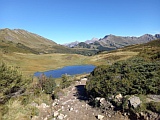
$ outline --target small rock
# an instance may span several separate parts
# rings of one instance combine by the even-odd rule
[[[90,105],[86,104],[86,110],[90,107],[88,106]]]
[[[31,120],[38,120],[39,117],[37,116],[33,116]]]
[[[52,105],[53,106],[57,105],[57,102],[53,102]]]
[[[46,105],[46,103],[43,103],[39,106],[44,109],[50,106]]]
[[[43,119],[45,120],[49,119],[47,118],[47,117]]]
[[[105,102],[105,98],[100,98],[100,103],[104,103]]]
[[[68,116],[66,115],[63,117],[66,118]]]
[[[121,101],[122,97],[123,98],[122,94],[119,94],[114,97],[119,101]]]
[[[57,111],[54,112],[54,117],[57,117],[59,114],[59,112]]]
[[[101,120],[103,120],[104,116],[102,115],[98,115],[98,119]]]
[[[32,105],[30,106],[38,107],[38,104],[34,102],[30,104]]]
[[[108,113],[108,117],[111,117],[110,113],[109,115]]]
[[[75,86],[74,88],[73,86],[72,91],[75,90]]]
[[[114,108],[114,106],[112,105],[109,107]]]
[[[73,109],[72,106],[69,110],[70,111],[74,110]]]
[[[139,115],[144,116],[144,113],[142,112],[139,113],[141,114]]]
[[[105,115],[106,113],[106,117],[108,113],[106,111]]]
[[[63,118],[64,120],[64,115],[62,114],[61,113],[58,117],[58,119],[62,120]]]
[[[125,111],[124,116],[127,116],[127,113]]]
[[[101,98],[100,97],[96,97],[95,100],[99,101]]]
[[[82,78],[81,81],[87,81],[89,79],[85,78]]]

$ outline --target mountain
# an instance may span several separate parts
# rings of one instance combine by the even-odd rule
[[[153,35],[155,36],[148,34],[144,34],[146,35],[143,35],[139,37],[126,37],[111,35],[106,36],[102,39],[99,40],[99,43],[103,46],[112,47],[119,48],[130,45],[137,44],[147,43],[147,42],[160,38],[156,35]]]
[[[29,32],[25,30],[19,29],[13,29],[13,30],[6,28],[8,29],[0,29],[0,50],[4,51],[5,53],[8,52],[30,52],[36,54],[56,53],[68,53],[75,54],[92,55],[96,54],[99,51],[108,51],[112,50],[126,46],[136,44],[146,43],[153,40],[160,38],[160,34],[150,35],[151,34],[146,34],[142,36],[138,37],[126,37],[111,35],[107,35],[103,38],[100,39],[96,38],[92,38],[91,40],[87,40],[84,42],[80,42],[76,41],[68,44],[62,45],[60,45],[51,40],[48,39],[34,33]]]
[[[58,44],[57,44],[51,40],[48,39],[33,33],[20,29],[14,29],[12,30],[7,28],[5,29],[1,29],[0,32],[0,40],[4,42],[12,44],[11,43],[13,44],[11,45],[16,45],[16,46],[20,45],[24,47],[26,48],[24,49],[31,49],[35,51],[37,51],[37,53],[47,53],[54,48],[51,47],[56,46],[58,46]]]
[[[0,39],[7,41],[12,41],[14,43],[21,43],[31,48],[39,48],[39,46],[44,46],[57,45],[56,43],[51,40],[48,39],[33,33],[20,29],[13,29],[13,30],[6,28],[8,29],[1,29],[0,32]]]
[[[5,29],[0,29],[0,51],[4,52],[2,53],[15,52],[30,53],[39,54],[56,53],[67,53],[74,54],[91,55],[96,53],[96,51],[95,50],[85,49],[78,49],[80,48],[72,49],[58,44],[53,41],[43,37],[34,33],[29,32],[25,30],[19,29],[14,29],[12,30],[7,28]]]
[[[100,40],[97,38],[93,38],[90,40],[86,40],[85,43],[88,44],[95,43],[93,42]]]
[[[64,44],[63,45],[71,48],[75,46],[79,43],[81,42],[78,41],[73,42]]]
[[[91,45],[84,42],[82,42],[78,43],[75,47],[74,45],[74,48],[86,48],[90,49],[91,47]]]
[[[126,37],[113,35],[109,34],[111,35],[107,35],[103,38],[99,39],[95,38],[97,39],[88,40],[84,42],[81,42],[74,46],[74,48],[89,48],[99,50],[97,51],[111,50],[124,47],[125,46],[136,44],[140,44],[149,42],[150,41],[155,40],[159,38],[160,38],[160,34],[150,35],[151,34],[146,34],[139,37]],[[87,44],[89,45],[86,45]]]

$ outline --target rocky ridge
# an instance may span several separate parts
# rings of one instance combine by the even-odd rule
[[[139,44],[146,43],[150,41],[155,40],[160,38],[160,34],[150,35],[152,34],[146,34],[139,37],[131,36],[133,37],[128,36],[126,37],[113,35],[111,34],[109,35],[107,35],[103,38],[97,39],[99,38],[94,38],[90,40],[88,40],[84,42],[76,42],[76,44],[72,44],[73,43],[69,44],[69,43],[65,45],[69,47],[71,46],[69,45],[72,45],[72,49],[73,47],[76,48],[86,48],[97,49],[101,51],[106,50],[115,49],[130,45]]]

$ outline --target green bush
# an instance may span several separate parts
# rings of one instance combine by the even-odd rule
[[[0,103],[5,103],[10,98],[13,96],[15,96],[22,93],[23,92],[24,92],[28,82],[30,81],[22,77],[22,75],[17,68],[13,67],[9,67],[3,62],[1,62],[0,65]]]
[[[52,93],[56,86],[55,80],[54,79],[50,77],[51,78],[48,78],[43,87],[44,90],[46,94],[52,94]]]
[[[151,102],[147,104],[147,109],[152,110],[150,111],[156,112],[160,114],[160,102]]]
[[[24,95],[20,97],[21,103],[23,105],[27,105],[29,102],[30,96],[28,95]]]
[[[121,95],[141,94],[160,94],[160,86],[159,88],[160,80],[160,63],[158,62],[147,61],[144,59],[139,57],[135,57],[126,61],[117,62],[114,64],[108,67],[109,66],[100,66],[98,67],[90,74],[89,79],[86,86],[87,91],[93,96],[99,96],[107,98],[111,95],[115,95],[119,93],[123,94]]]
[[[60,84],[61,88],[63,89],[69,87],[71,85],[71,81],[69,80],[69,76],[65,75],[62,75],[62,80]]]
[[[41,90],[44,90],[46,94],[52,94],[53,90],[56,88],[56,83],[55,83],[55,79],[51,77],[48,78],[43,73],[39,79],[39,84],[37,85],[37,91],[39,87],[41,87]],[[37,92],[38,92],[38,91]]]

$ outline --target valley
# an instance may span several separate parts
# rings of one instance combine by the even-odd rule
[[[147,41],[141,40],[133,44],[129,44],[115,47],[111,50],[109,45],[99,47],[104,49],[97,49],[95,45],[91,47],[88,46],[91,41],[87,43],[81,43],[78,47],[71,48],[60,45],[52,41],[35,34],[19,29],[14,30],[4,29],[0,31],[0,60],[1,64],[0,73],[0,119],[9,120],[17,119],[18,120],[30,120],[28,119],[37,120],[57,120],[61,117],[65,120],[73,120],[71,119],[80,120],[96,119],[105,120],[119,120],[119,118],[128,120],[141,119],[158,120],[160,117],[159,112],[160,114],[160,103],[159,99],[160,89],[159,85],[160,81],[160,66],[159,62],[160,58],[160,40],[153,40],[159,35],[152,36],[148,35],[141,37]],[[64,75],[60,78],[49,78],[42,74],[42,76],[37,78],[32,75],[36,72],[42,72],[57,69],[72,65],[93,65],[97,67],[90,74],[76,75],[70,76]],[[127,37],[119,38],[121,37],[111,36],[105,36],[106,43],[111,43],[108,41],[117,42],[115,45],[120,45],[119,40],[123,42]],[[136,107],[131,106],[128,102],[133,96],[140,101]],[[98,118],[98,115],[102,115],[102,119]],[[85,116],[79,119],[78,115]],[[154,96],[155,100],[150,98],[150,96]],[[100,101],[100,98],[104,102],[103,105]],[[98,39],[94,39],[95,43]],[[108,40],[108,37],[113,39]],[[97,43],[99,45],[103,44]],[[131,38],[129,38],[128,42]],[[67,101],[69,101],[67,105]]]
[[[120,60],[124,60],[134,56],[138,54],[138,52],[124,51],[120,52],[119,52],[104,54],[100,54],[93,56],[86,56],[75,54],[63,54],[59,53],[49,54],[43,54],[39,55],[28,53],[18,53],[16,52],[4,54],[1,51],[0,54],[2,57],[1,56],[0,60],[6,62],[10,65],[16,66],[20,67],[20,70],[23,71],[24,74],[33,74],[34,72],[41,71],[41,72],[44,71],[51,70],[64,67],[64,66],[75,65],[92,64],[96,66],[103,64],[111,64],[116,61]]]

